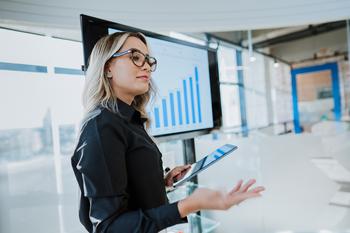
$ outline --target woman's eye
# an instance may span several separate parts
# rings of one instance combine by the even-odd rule
[[[133,60],[136,61],[142,60],[141,59],[141,55],[137,54],[134,54],[133,56]]]

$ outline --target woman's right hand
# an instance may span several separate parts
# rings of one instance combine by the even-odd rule
[[[255,188],[249,189],[255,182],[253,178],[243,185],[243,181],[241,179],[232,190],[227,193],[215,190],[204,188],[199,188],[195,190],[193,194],[184,199],[178,202],[178,206],[181,217],[184,217],[193,212],[196,212],[203,209],[220,210],[226,210],[233,206],[238,204],[247,199],[261,196],[261,192],[265,190],[265,188],[261,186]]]

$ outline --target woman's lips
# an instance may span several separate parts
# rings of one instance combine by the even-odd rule
[[[149,77],[147,76],[137,76],[137,78],[140,78],[144,80],[149,80]]]

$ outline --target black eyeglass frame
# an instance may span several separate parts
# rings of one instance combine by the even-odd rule
[[[131,55],[130,58],[134,65],[138,67],[143,67],[147,59],[147,63],[150,65],[151,71],[152,72],[154,72],[155,71],[157,66],[157,62],[156,58],[152,57],[147,54],[147,55],[143,53],[139,50],[134,48],[121,52],[117,52],[115,53],[110,57],[113,58],[119,57],[121,56],[132,53],[137,52],[143,55],[144,57],[144,61],[143,59],[142,65],[137,65],[133,59]],[[152,58],[154,61],[155,62],[151,62]]]

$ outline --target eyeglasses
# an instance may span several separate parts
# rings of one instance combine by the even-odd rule
[[[153,73],[156,69],[157,65],[157,60],[153,57],[148,56],[150,55],[146,55],[140,51],[136,49],[130,49],[123,52],[118,52],[113,54],[112,57],[113,58],[122,56],[127,54],[131,54],[130,57],[130,58],[134,64],[135,65],[138,67],[143,67],[146,61],[150,66],[151,73],[152,71]]]

